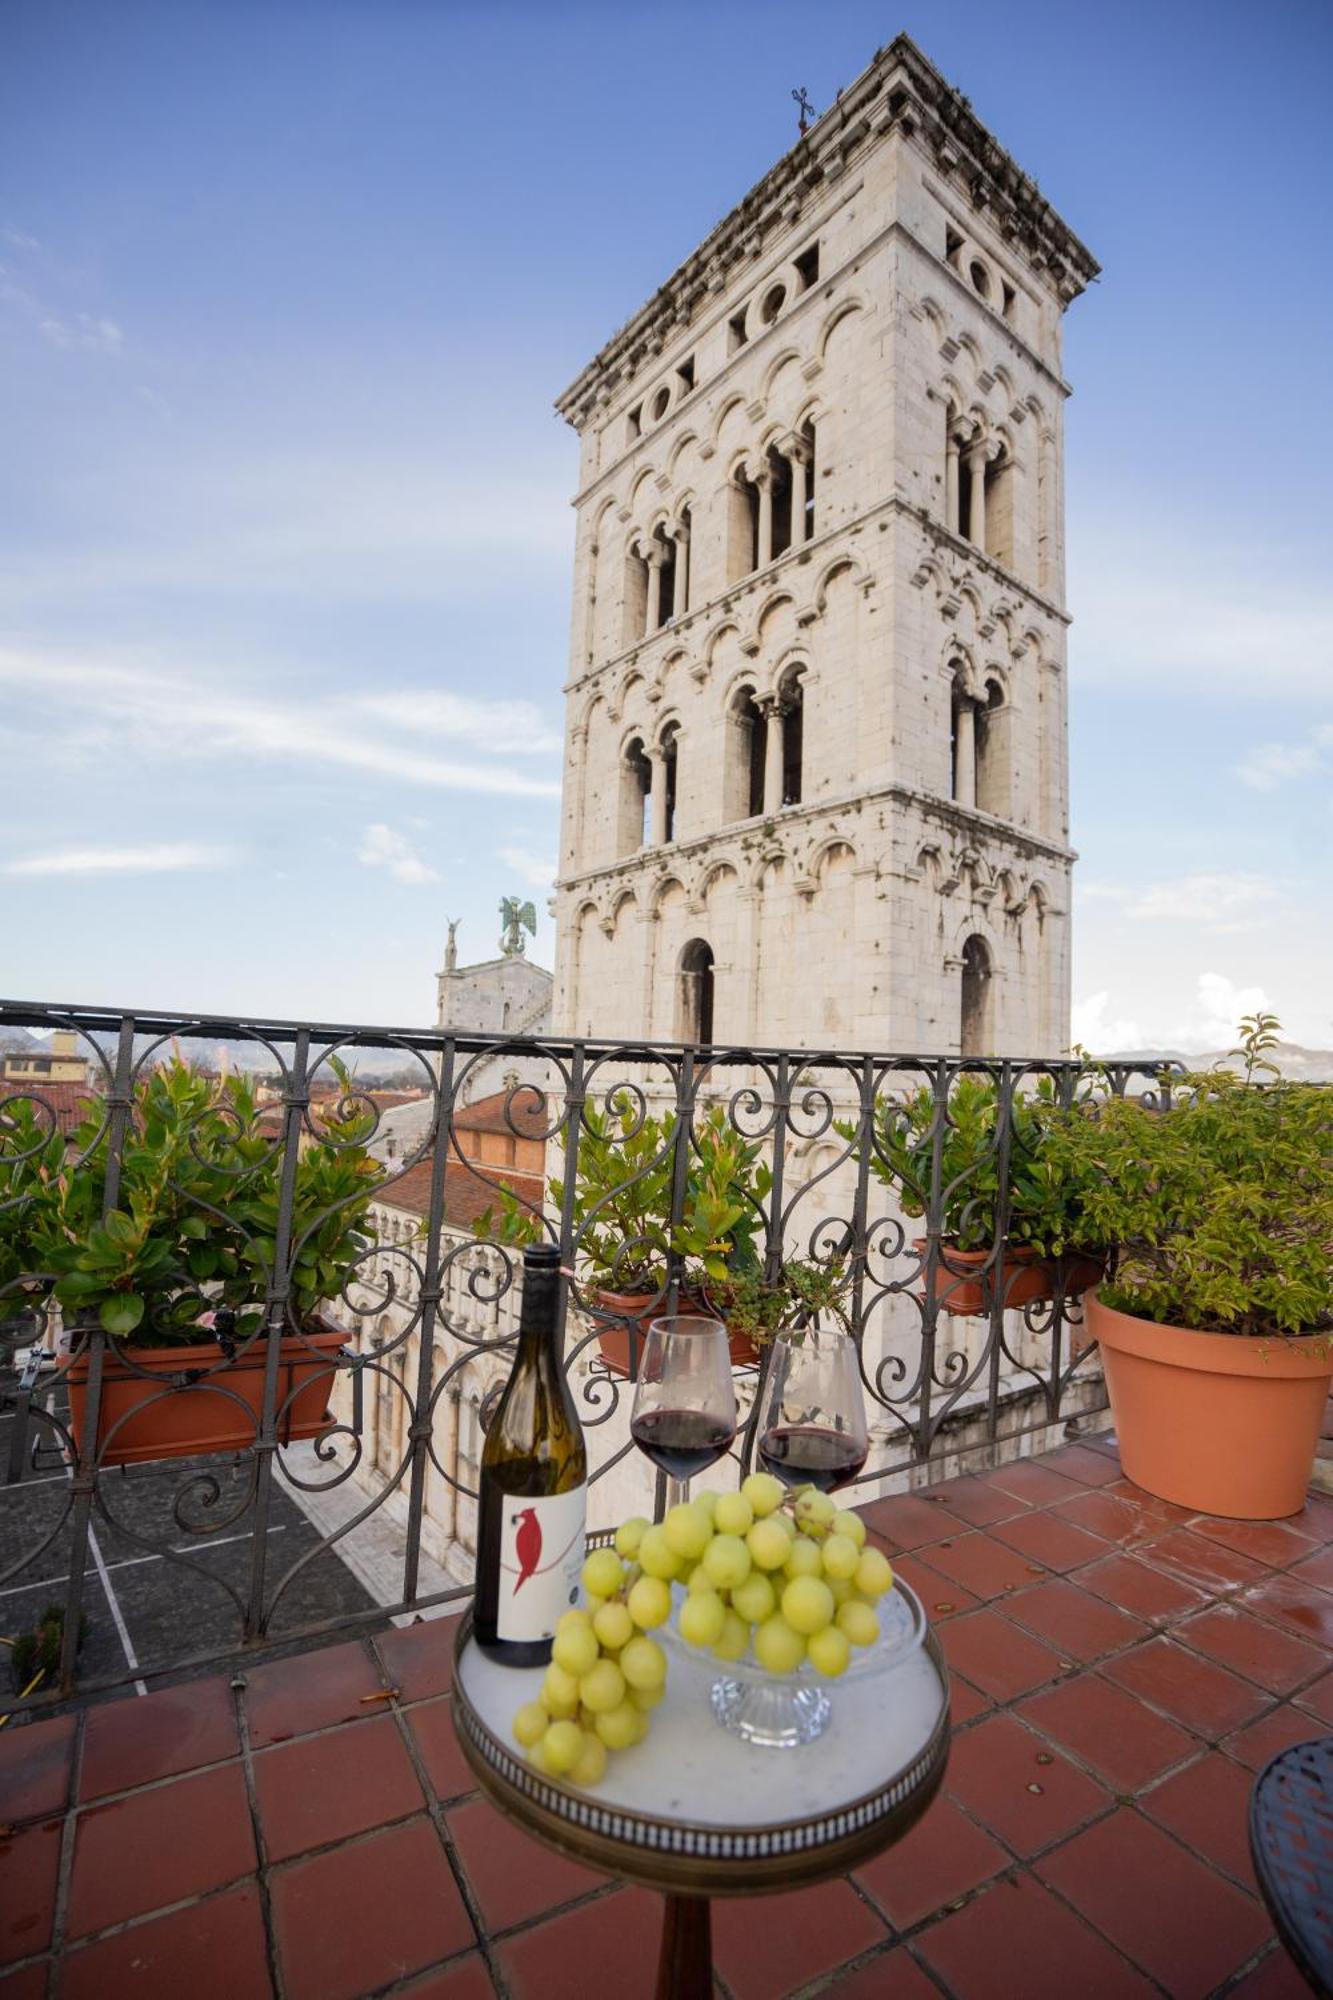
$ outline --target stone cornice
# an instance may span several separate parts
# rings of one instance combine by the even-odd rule
[[[1065,306],[1098,274],[1100,266],[1024,172],[978,120],[967,99],[953,89],[905,34],[878,53],[862,74],[734,208],[642,308],[612,338],[556,401],[556,409],[577,429],[583,429],[598,399],[635,372],[647,356],[659,354],[709,296],[724,289],[736,264],[762,251],[764,236],[776,228],[787,229],[815,189],[839,179],[864,143],[896,132],[916,146],[946,179],[964,188],[973,207],[985,209],[1010,248]]]

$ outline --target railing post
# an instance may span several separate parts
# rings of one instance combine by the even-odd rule
[[[998,1407],[1001,1369],[1004,1352],[1003,1325],[1007,1288],[1005,1277],[1010,1206],[1009,1179],[1013,1134],[1013,1106],[1018,1076],[1007,1061],[1000,1062],[996,1076],[996,1152],[997,1194],[993,1226],[987,1399],[986,1422],[988,1443],[994,1444],[998,1433]]]
[[[416,1600],[418,1584],[422,1520],[428,1457],[433,1428],[431,1401],[435,1325],[442,1292],[440,1282],[440,1240],[449,1149],[452,1137],[452,1103],[455,1044],[452,1036],[446,1040],[439,1074],[435,1142],[432,1154],[425,1267],[419,1297],[420,1311],[418,1369],[409,1435],[411,1462],[407,1528],[403,1572],[403,1602],[410,1607]]]

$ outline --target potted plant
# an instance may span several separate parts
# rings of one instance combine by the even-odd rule
[[[1275,1017],[1257,1014],[1241,1023],[1240,1067],[1170,1079],[1176,1099],[1167,1106],[1124,1097],[1079,1108],[1049,1135],[1052,1156],[1102,1238],[1118,1246],[1111,1276],[1087,1296],[1086,1326],[1100,1346],[1125,1474],[1146,1490],[1194,1510],[1243,1519],[1271,1519],[1298,1512],[1304,1500],[1333,1368],[1333,1093],[1319,1085],[1284,1082],[1265,1056],[1278,1037]]]
[[[1053,1166],[1044,1142],[1058,1111],[1053,1080],[1042,1076],[1032,1094],[1011,1093],[1009,1121],[1007,1232],[1003,1250],[995,1240],[1001,1203],[1000,1092],[990,1075],[963,1072],[945,1099],[926,1085],[902,1099],[882,1095],[876,1099],[870,1166],[880,1183],[892,1189],[907,1218],[930,1217],[933,1184],[939,1191],[938,1228],[912,1242],[922,1261],[923,1295],[954,1316],[987,1316],[996,1298],[1007,1309],[1050,1298],[1058,1288],[1067,1298],[1077,1296],[1102,1273],[1102,1260],[1088,1248],[1092,1228],[1069,1185]],[[856,1125],[840,1124],[837,1130],[850,1141],[857,1137]]]
[[[282,1152],[262,1130],[253,1091],[245,1079],[202,1077],[178,1057],[148,1073],[139,1084],[121,1153],[115,1201],[106,1205],[110,1147],[106,1121],[96,1106],[72,1141],[67,1165],[63,1141],[47,1142],[34,1173],[31,1150],[10,1132],[0,1156],[0,1202],[13,1195],[0,1218],[0,1279],[11,1265],[54,1293],[72,1329],[72,1348],[64,1363],[75,1446],[83,1442],[93,1321],[112,1339],[102,1356],[97,1438],[99,1463],[112,1464],[243,1449],[253,1443],[259,1427],[267,1359],[265,1291],[276,1258]],[[321,1315],[370,1243],[359,1227],[384,1169],[363,1150],[372,1115],[350,1101],[351,1079],[340,1070],[345,1096],[323,1119],[319,1143],[304,1149],[295,1172],[286,1328],[279,1337],[278,1401],[280,1443],[317,1435],[328,1424],[327,1392],[345,1336]]]

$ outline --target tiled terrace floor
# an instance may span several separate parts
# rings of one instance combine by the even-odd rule
[[[954,1677],[957,1730],[944,1793],[908,1840],[848,1878],[800,1894],[714,1905],[718,1991],[737,2000],[826,1993],[840,2000],[1034,2000],[1223,1994],[1277,2000],[1306,1991],[1274,1942],[1247,1861],[1246,1810],[1253,1773],[1276,1749],[1333,1727],[1333,1499],[1314,1495],[1295,1521],[1256,1527],[1190,1516],[1123,1481],[1112,1445],[1099,1441],[869,1507],[868,1520],[938,1621]],[[448,1620],[249,1669],[242,1687],[216,1677],[0,1733],[0,2000],[167,2000],[345,2000],[392,1991],[431,2000],[588,2000],[651,1995],[660,1905],[556,1857],[510,1828],[474,1791],[452,1732]]]

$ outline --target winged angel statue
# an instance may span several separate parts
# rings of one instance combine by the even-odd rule
[[[519,897],[502,897],[499,908],[502,921],[501,952],[506,956],[522,956],[525,951],[524,932],[536,936],[536,912],[533,902],[520,902]]]

